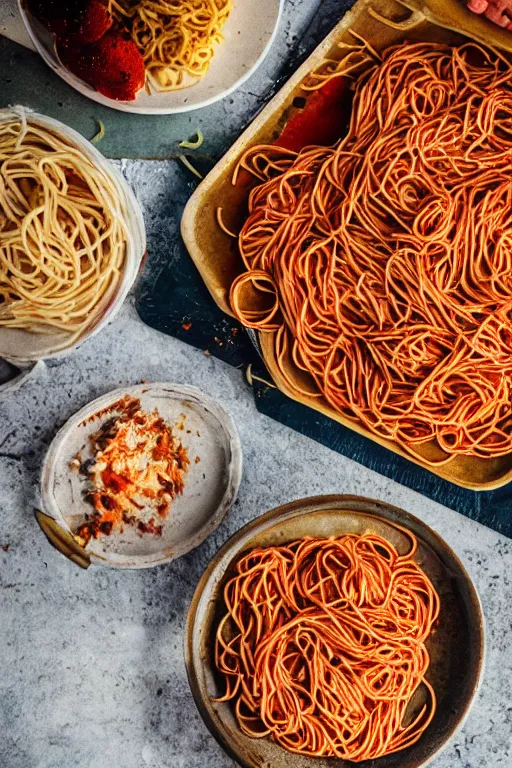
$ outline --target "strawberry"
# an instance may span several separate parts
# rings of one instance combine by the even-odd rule
[[[133,100],[145,81],[145,66],[142,56],[128,34],[116,28],[111,28],[100,39],[77,50],[70,40],[57,38],[57,52],[63,64],[72,72],[96,90],[110,98],[124,101]]]
[[[82,44],[95,42],[108,30],[112,23],[112,19],[108,11],[106,3],[99,0],[33,0],[26,0],[26,9],[57,36],[72,39],[75,44]]]

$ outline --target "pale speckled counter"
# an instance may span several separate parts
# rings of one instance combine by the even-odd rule
[[[510,768],[512,764],[512,625],[512,542],[258,414],[241,373],[143,325],[129,302],[115,322],[69,358],[42,368],[23,387],[0,400],[0,546],[9,545],[0,551],[0,768],[204,768],[227,768],[232,765],[202,724],[189,691],[183,659],[183,635],[186,612],[197,581],[216,549],[241,525],[274,506],[302,496],[326,493],[351,493],[383,499],[409,510],[435,528],[460,555],[480,591],[486,616],[488,648],[487,666],[481,694],[465,726],[431,768]],[[120,572],[97,569],[81,571],[50,547],[34,521],[32,504],[42,457],[56,429],[78,408],[109,389],[143,380],[166,380],[197,385],[228,409],[240,430],[246,464],[239,499],[222,526],[200,548],[175,563],[148,571]],[[178,227],[173,205],[179,206],[188,192],[182,170],[173,163],[123,162],[122,167],[144,205],[149,234],[150,256],[144,280],[156,280],[161,266],[171,257]]]
[[[240,373],[190,347],[144,327],[129,304],[113,325],[65,361],[54,363],[0,403],[0,545],[9,544],[7,553],[0,549],[0,740],[1,768],[202,768],[207,765],[225,768],[231,765],[201,722],[188,688],[182,651],[185,616],[195,585],[212,555],[231,533],[263,511],[297,497],[323,493],[353,493],[387,500],[414,513],[438,530],[455,549],[474,578],[483,601],[487,622],[488,648],[487,670],[481,694],[466,725],[445,753],[432,762],[433,768],[508,768],[512,763],[512,702],[509,694],[512,673],[510,605],[512,600],[512,542],[258,414]],[[228,409],[240,430],[246,464],[239,499],[222,526],[199,549],[175,563],[148,571],[120,572],[97,569],[81,571],[49,546],[33,520],[32,497],[42,455],[58,426],[87,401],[112,388],[144,379],[186,382],[202,388]]]
[[[130,304],[110,327],[67,359],[53,364],[0,402],[0,545],[9,544],[7,553],[0,549],[0,637],[1,659],[0,690],[1,768],[202,768],[207,765],[225,768],[231,764],[201,722],[188,688],[182,651],[185,616],[196,582],[216,549],[241,525],[271,507],[301,496],[337,492],[359,494],[387,500],[412,512],[437,529],[456,550],[474,578],[485,607],[489,648],[486,673],[481,695],[465,727],[445,753],[433,762],[434,768],[508,768],[512,763],[512,704],[509,693],[512,673],[510,605],[512,601],[512,542],[472,522],[258,414],[239,371],[142,325]],[[246,463],[239,499],[222,526],[199,549],[173,564],[148,571],[120,572],[97,569],[82,572],[49,546],[34,521],[31,500],[42,456],[57,427],[87,401],[112,388],[146,379],[186,382],[200,387],[228,409],[240,431]]]

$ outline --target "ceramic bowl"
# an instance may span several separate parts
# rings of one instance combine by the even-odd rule
[[[236,497],[241,479],[242,455],[237,430],[227,412],[214,401],[195,388],[163,383],[152,383],[118,389],[93,401],[73,416],[56,435],[49,448],[42,469],[40,495],[40,507],[45,517],[53,521],[53,530],[43,529],[53,543],[67,555],[66,543],[92,509],[84,499],[88,479],[70,468],[71,461],[79,454],[84,458],[87,454],[90,435],[112,416],[112,405],[126,395],[139,398],[143,409],[148,413],[156,409],[165,422],[183,427],[177,434],[188,453],[190,464],[186,474],[183,494],[174,499],[168,516],[164,522],[161,536],[140,533],[133,526],[126,526],[123,531],[91,540],[81,553],[90,563],[117,568],[144,568],[168,562],[195,548],[220,524]],[[59,546],[59,539],[64,541],[64,547]],[[61,534],[55,530],[55,524],[60,528]]]
[[[28,121],[49,129],[74,145],[94,163],[99,171],[113,183],[117,191],[121,205],[127,234],[125,262],[122,274],[116,290],[108,305],[96,309],[91,312],[91,320],[78,338],[73,334],[56,329],[43,333],[35,333],[20,329],[0,327],[0,357],[22,366],[34,362],[67,354],[98,332],[116,316],[134,283],[141,268],[146,248],[145,226],[141,209],[130,187],[121,174],[93,145],[77,132],[61,122],[22,107],[15,107],[0,110],[0,122],[18,119],[20,112],[24,112]]]
[[[223,587],[241,553],[256,547],[277,545],[307,536],[326,537],[348,533],[375,533],[392,542],[399,551],[408,552],[408,537],[391,524],[398,524],[414,533],[418,540],[418,550],[415,559],[429,576],[441,598],[440,624],[427,642],[431,662],[427,676],[435,691],[438,702],[434,719],[417,743],[407,749],[375,760],[358,763],[362,768],[421,768],[446,746],[447,742],[464,721],[477,694],[484,664],[484,625],[480,601],[469,576],[457,556],[441,537],[420,520],[404,511],[382,502],[350,496],[325,496],[297,501],[278,508],[252,521],[232,537],[213,559],[200,581],[193,598],[188,617],[185,644],[186,665],[192,692],[201,715],[211,732],[230,756],[245,768],[286,768],[292,764],[296,768],[353,768],[354,763],[334,758],[312,758],[290,753],[268,738],[251,739],[239,731],[230,702],[217,704],[214,700],[225,692],[222,683],[217,676],[214,663],[215,634],[220,618],[224,614]]]
[[[175,91],[149,94],[142,89],[134,101],[122,102],[111,99],[97,92],[73,74],[62,65],[55,53],[53,36],[33,17],[24,9],[22,0],[19,4],[21,14],[29,35],[36,49],[47,65],[70,85],[92,100],[118,110],[144,114],[168,114],[188,111],[209,105],[230,94],[252,75],[266,57],[276,33],[285,0],[260,0],[256,4],[251,0],[234,0],[233,8],[223,29],[224,39],[217,47],[208,72],[201,80],[192,86]]]

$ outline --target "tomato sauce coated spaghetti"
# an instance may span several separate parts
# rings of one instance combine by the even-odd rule
[[[299,540],[286,545],[255,549],[241,556],[223,591],[227,610],[217,629],[215,663],[226,684],[226,693],[219,701],[233,701],[240,730],[252,737],[270,736],[288,751],[311,756],[336,757],[357,762],[376,758],[407,748],[419,739],[435,715],[436,702],[434,690],[425,677],[430,661],[425,643],[439,615],[439,598],[429,579],[413,558],[418,544],[411,533],[411,551],[401,556],[392,544],[375,534],[349,534],[338,537]]]
[[[334,147],[310,146],[296,152],[274,146],[254,146],[243,155],[238,170],[250,171],[260,182],[250,193],[248,217],[239,235],[240,252],[247,270],[233,283],[230,299],[234,314],[248,327],[274,332],[277,366],[287,380],[290,360],[313,379],[304,391],[322,396],[338,412],[414,452],[420,444],[433,443],[444,451],[442,462],[460,454],[492,459],[512,452],[512,67],[501,53],[470,42],[457,48],[435,43],[413,43],[389,48],[380,60],[359,48],[347,64],[330,63],[326,73],[314,73],[312,88],[348,73],[356,79],[349,133]]]

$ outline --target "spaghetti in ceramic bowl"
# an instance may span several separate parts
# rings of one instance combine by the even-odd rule
[[[72,349],[107,323],[120,307],[137,274],[145,249],[145,232],[141,211],[130,189],[121,176],[82,136],[55,120],[19,108],[0,111],[0,356],[12,361],[23,362],[51,357]]]
[[[48,0],[20,0],[21,13],[32,42],[46,63],[70,85],[93,100],[119,110],[147,114],[167,114],[186,111],[209,105],[234,91],[257,69],[270,49],[282,11],[283,0],[261,0],[256,14],[251,0],[101,0],[67,3],[65,8]]]
[[[383,503],[357,497],[331,496],[297,501],[274,510],[246,525],[218,553],[199,582],[189,613],[185,649],[190,685],[202,717],[222,746],[241,766],[281,768],[292,762],[298,768],[344,768],[354,763],[382,768],[420,768],[439,752],[467,715],[477,692],[483,667],[484,633],[480,601],[460,561],[441,538],[414,516]]]

